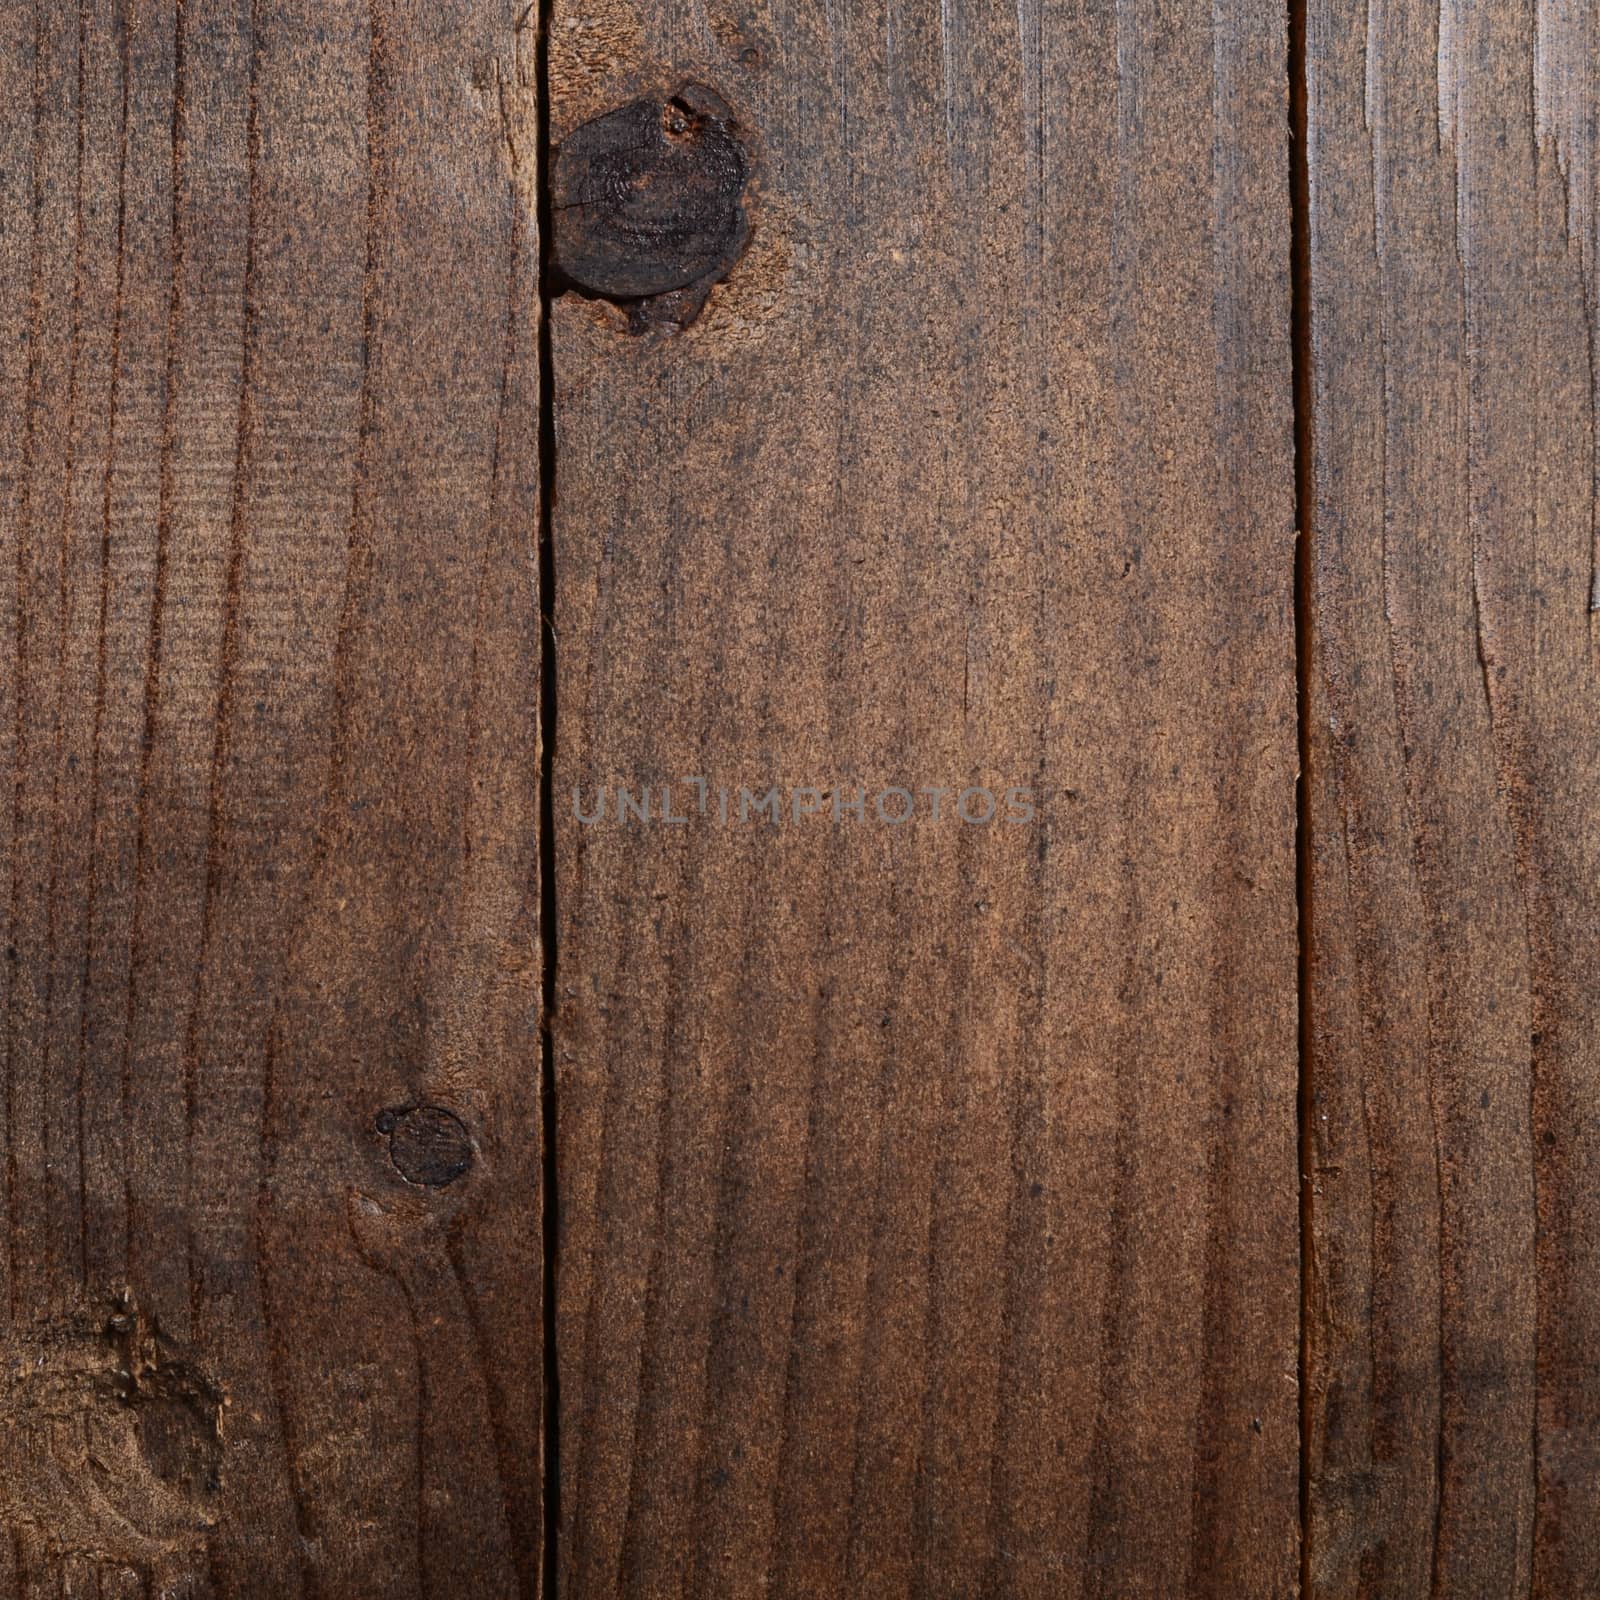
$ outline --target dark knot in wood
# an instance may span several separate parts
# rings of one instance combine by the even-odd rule
[[[377,1119],[378,1132],[388,1135],[390,1159],[398,1172],[411,1184],[437,1188],[451,1184],[467,1172],[475,1158],[471,1137],[463,1121],[450,1110],[432,1104],[385,1110]]]
[[[744,200],[751,164],[728,107],[708,89],[689,83],[668,100],[638,100],[577,127],[558,148],[552,168],[553,260],[562,281],[580,291],[619,302],[637,302],[699,287],[698,301],[734,264],[748,237]]]

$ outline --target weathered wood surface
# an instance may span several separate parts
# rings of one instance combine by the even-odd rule
[[[1291,1596],[1298,1576],[1294,569],[1285,8],[1260,0],[937,6],[556,1],[550,25],[551,138],[622,106],[701,84],[727,104],[754,159],[748,248],[703,306],[625,307],[567,292],[554,302],[558,1153],[561,1565],[567,1596]],[[919,794],[914,821],[880,823],[873,800],[887,786],[1034,790],[1035,821],[968,825]],[[782,790],[783,822],[738,821],[739,789]],[[821,791],[824,813],[792,820],[790,786]]]
[[[557,1005],[561,1571],[567,1595],[1289,1596],[1576,1596],[1600,1593],[1600,1187],[1596,1167],[1596,309],[1600,304],[1594,9],[1569,0],[1305,6],[1307,309],[1303,389],[1307,1269],[1300,1307],[1286,16],[1262,2],[830,8],[553,0],[548,57],[557,249],[554,320]],[[0,8],[0,1525],[0,1594],[410,1596],[539,1593],[543,1502],[538,866],[536,20],[520,3],[20,1]],[[982,787],[1002,817],[964,822],[958,796]],[[739,815],[776,785],[783,817]]]
[[[1600,1186],[1594,1108],[1600,1085],[1600,991],[1595,982],[1600,885],[1595,562],[1596,64],[1600,24],[1592,4],[1396,0],[1364,8],[1311,0],[1307,50],[1312,314],[1311,1033],[1310,1568],[1315,1596],[1590,1596],[1600,1592]]]
[[[3,1220],[0,1224],[0,1592],[348,1597],[536,1593],[541,1506],[536,705],[537,285],[527,53],[510,0],[142,0],[0,5],[0,861]],[[453,1112],[460,1126],[395,1117],[418,1104]]]

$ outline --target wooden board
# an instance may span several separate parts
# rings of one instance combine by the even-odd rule
[[[0,7],[0,797],[4,1208],[0,1236],[0,1513],[5,1593],[393,1596],[536,1592],[541,1520],[537,831],[537,274],[528,60],[509,0],[183,0]]]
[[[1600,1589],[1596,1080],[1596,311],[1600,298],[1593,13],[1573,0],[1305,5],[1303,61],[1258,0],[865,8],[553,0],[540,108],[533,13],[518,3],[44,0],[0,8],[0,1132],[0,1593],[365,1596],[540,1593],[547,1468],[567,1595],[1033,1595],[1585,1595]],[[555,774],[560,1437],[543,1440],[538,700],[561,706]],[[1288,87],[1304,72],[1302,405],[1303,983],[1297,984]],[[536,559],[542,419],[555,443],[553,681],[540,682]],[[541,392],[536,169],[548,114],[553,325]]]
[[[706,301],[624,306],[597,297],[594,241],[556,210],[555,255],[589,277],[554,301],[558,1256],[561,1566],[567,1596],[1292,1595],[1298,1574],[1294,542],[1285,8],[1259,0],[929,6],[555,1],[549,44],[551,134],[558,147],[600,116],[648,100],[632,169],[563,198],[595,229],[637,207],[631,243],[710,261],[722,223],[711,161],[678,160],[660,141],[697,138],[716,96],[751,162],[747,248]],[[961,790],[1033,790],[1032,822],[961,822]],[[678,170],[701,212],[675,232],[652,210],[655,182]],[[880,822],[877,796],[913,790],[912,820]],[[776,785],[783,818],[738,815]],[[628,142],[589,129],[582,161]]]
[[[1565,0],[1465,4],[1394,0],[1366,9],[1311,0],[1307,52],[1312,323],[1311,1023],[1310,1566],[1313,1595],[1579,1596],[1600,1592],[1600,1148],[1593,1108],[1600,1083],[1600,992],[1593,981],[1600,839],[1595,536],[1596,12]]]

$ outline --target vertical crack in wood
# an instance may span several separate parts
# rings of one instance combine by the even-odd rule
[[[1312,864],[1310,757],[1313,585],[1314,462],[1310,202],[1307,75],[1307,0],[1288,0],[1289,167],[1291,212],[1291,346],[1294,432],[1295,560],[1293,573],[1298,754],[1296,840],[1299,1180],[1300,1337],[1298,1357],[1300,1533],[1300,1593],[1310,1595],[1312,1570],[1311,1509],[1312,1418],[1310,1385],[1313,1296],[1313,1036],[1311,1012]]]

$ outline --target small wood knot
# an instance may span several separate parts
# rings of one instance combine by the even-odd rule
[[[449,1110],[432,1104],[385,1110],[375,1122],[379,1132],[388,1135],[390,1160],[405,1180],[416,1185],[438,1188],[449,1185],[466,1173],[475,1159],[471,1136],[462,1120]]]
[[[688,83],[667,101],[639,100],[578,126],[558,148],[552,171],[553,262],[569,287],[618,302],[636,302],[698,287],[690,316],[713,284],[725,275],[743,248],[749,231],[743,203],[751,165],[728,107],[710,90]]]

